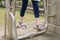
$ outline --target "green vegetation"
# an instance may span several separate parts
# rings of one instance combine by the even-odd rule
[[[0,0],[1,3],[2,0]]]
[[[34,21],[34,17],[33,12],[32,10],[27,10],[25,16],[24,15],[24,20],[25,22],[29,22]],[[5,8],[0,8],[0,26],[3,25],[4,25],[4,20],[5,14],[4,16],[5,12]],[[20,21],[20,17],[18,16],[20,16],[20,12],[19,11],[21,10],[17,9],[16,11],[16,15],[14,16],[16,16],[16,20],[17,22]],[[22,1],[20,0],[16,1],[17,3],[21,5]],[[39,2],[39,5],[43,5],[43,2]],[[29,2],[29,6],[30,5],[33,3]],[[43,17],[42,17],[39,19],[43,19]],[[0,0],[1,3],[2,0]]]
[[[4,20],[5,8],[0,8],[0,25],[3,25],[4,24]]]
[[[27,10],[24,17],[24,21],[26,22],[30,22],[36,20],[34,18],[34,14],[32,10]],[[16,20],[20,21],[19,17],[20,18],[19,16],[21,15],[19,14],[20,12],[18,11],[21,11],[17,9],[16,12],[15,17],[16,15]],[[44,19],[42,15],[40,18],[40,19]]]
[[[34,17],[33,12],[32,10],[27,10],[25,15],[24,20],[25,22],[29,22],[34,21]],[[1,8],[0,6],[0,26],[3,26],[4,25],[4,21],[5,15],[4,16],[5,12],[5,8]],[[16,14],[15,15],[17,23],[19,20],[20,22],[20,16],[19,18],[20,14],[20,10],[18,9],[16,9]],[[41,16],[40,19],[44,19],[45,18]]]

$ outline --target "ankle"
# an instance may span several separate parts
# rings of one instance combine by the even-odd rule
[[[23,23],[23,21],[20,21],[20,23]]]

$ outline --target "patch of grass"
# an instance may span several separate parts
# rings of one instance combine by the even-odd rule
[[[26,22],[30,22],[35,20],[33,11],[31,10],[26,10],[24,18],[25,23]],[[19,20],[20,22],[20,12],[19,11],[21,10],[16,10],[16,15],[15,13],[17,23]],[[44,16],[40,16],[40,20],[43,20],[44,18]]]
[[[33,11],[31,10],[27,10],[24,17],[24,21],[26,22],[30,22],[36,20],[34,18]],[[4,24],[4,20],[5,14],[4,16],[5,12],[5,8],[0,8],[0,26],[3,26]],[[17,9],[15,15],[16,20],[17,22],[20,21],[20,11],[21,10]],[[41,16],[40,19],[44,19],[45,18]]]
[[[0,25],[3,25],[4,24],[4,20],[5,8],[0,8]]]

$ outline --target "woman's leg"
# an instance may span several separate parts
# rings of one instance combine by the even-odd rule
[[[22,7],[20,13],[20,18],[21,16],[20,21],[21,22],[25,21],[24,20],[24,17],[26,9],[28,4],[28,0],[22,0]]]
[[[40,25],[39,16],[39,10],[38,1],[32,1],[34,12],[35,19],[36,21],[36,25]]]
[[[43,30],[43,31],[47,29],[43,26],[42,25],[40,22],[39,17],[39,10],[38,1],[32,1],[34,10],[34,12],[36,23],[37,30],[39,31]]]

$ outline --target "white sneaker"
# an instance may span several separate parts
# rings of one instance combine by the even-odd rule
[[[18,22],[17,24],[18,28],[27,28],[27,25],[23,22]]]
[[[36,29],[39,31],[43,31],[46,30],[46,27],[38,25],[36,25]]]

